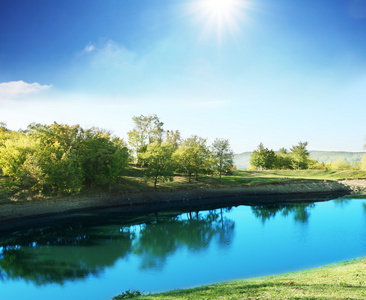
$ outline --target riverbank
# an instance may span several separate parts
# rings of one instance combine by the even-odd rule
[[[267,183],[259,183],[248,186],[247,185],[232,187],[189,189],[181,190],[132,193],[123,194],[118,196],[111,196],[87,198],[55,199],[15,202],[0,205],[0,224],[27,219],[33,219],[46,216],[65,214],[79,211],[94,210],[108,208],[119,207],[148,206],[163,204],[166,206],[173,206],[180,203],[192,205],[198,204],[206,199],[211,199],[239,197],[247,197],[243,204],[253,205],[258,204],[258,196],[302,195],[315,194],[327,194],[336,193],[353,194],[366,193],[366,179],[343,180],[338,181],[318,180],[285,180]],[[267,197],[267,201],[278,201]]]
[[[275,299],[366,299],[366,257],[348,261],[325,266],[320,268],[278,275],[259,278],[240,280],[204,286],[191,289],[179,290],[156,294],[138,296],[132,299],[146,300],[175,299]],[[123,295],[115,298],[115,300],[124,299]]]

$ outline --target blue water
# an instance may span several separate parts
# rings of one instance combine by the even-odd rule
[[[152,292],[191,287],[223,281],[287,272],[316,267],[339,261],[366,256],[366,199],[349,199],[291,205],[291,204],[277,206],[271,205],[255,207],[243,206],[195,212],[151,214],[145,217],[135,216],[135,222],[125,216],[109,217],[109,222],[96,222],[92,224],[67,224],[55,229],[51,227],[22,232],[0,239],[0,299],[108,299],[128,289]]]

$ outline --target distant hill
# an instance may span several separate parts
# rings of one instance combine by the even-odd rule
[[[366,152],[350,152],[330,151],[310,151],[310,157],[322,163],[322,162],[326,163],[330,163],[334,162],[337,158],[344,158],[348,164],[352,164],[357,161],[361,161],[362,157],[366,154]],[[239,169],[247,169],[249,166],[249,160],[252,152],[246,152],[234,155],[234,165]]]
[[[243,152],[245,153],[238,154],[234,154],[234,160],[233,158],[234,164],[238,169],[246,169],[248,168],[250,164],[249,163],[250,157],[252,153],[253,152]]]

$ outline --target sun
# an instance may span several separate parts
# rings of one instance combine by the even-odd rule
[[[240,25],[244,18],[244,11],[248,8],[248,4],[247,0],[198,0],[193,2],[191,7],[192,11],[196,17],[199,22],[203,23],[204,28],[203,29],[205,35],[210,35],[214,32],[219,40],[221,40],[224,34],[224,32],[229,31],[233,35],[237,35],[240,31]]]
[[[218,16],[222,16],[227,15],[232,13],[232,12],[236,7],[238,3],[237,2],[239,1],[235,0],[202,0],[200,4],[201,4],[203,10],[206,10],[207,13]]]

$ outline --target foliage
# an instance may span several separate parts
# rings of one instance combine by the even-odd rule
[[[306,148],[308,144],[308,142],[299,142],[298,145],[295,145],[290,148],[291,154],[292,157],[294,162],[293,165],[294,169],[307,169],[308,167],[308,159],[310,155],[310,154]]]
[[[274,151],[264,147],[265,146],[261,143],[260,142],[257,149],[253,151],[253,152],[250,158],[250,165],[260,170],[273,169],[276,164],[276,155]]]
[[[133,121],[135,125],[133,130],[128,132],[128,141],[130,146],[133,150],[135,155],[137,155],[146,151],[147,145],[154,142],[162,142],[163,132],[164,132],[163,127],[164,123],[160,121],[157,115],[153,115],[146,115],[148,116],[140,115],[139,117],[135,116],[133,117]]]
[[[180,148],[175,151],[173,155],[173,159],[177,164],[178,170],[184,172],[188,177],[188,181],[191,182],[191,177],[194,173],[197,181],[198,178],[198,174],[204,174],[210,172],[210,159],[209,150],[206,144],[206,140],[201,138],[197,136],[192,136],[184,141]]]
[[[142,295],[142,293],[138,291],[134,291],[126,290],[126,291],[119,295],[112,298],[112,300],[116,300],[127,299],[138,297]]]
[[[366,171],[366,155],[364,156],[363,157],[361,161],[360,170],[365,171]]]
[[[72,126],[54,123],[49,125],[31,123],[25,132],[12,132],[9,137],[0,144],[0,165],[4,174],[12,184],[35,193],[56,194],[70,194],[79,192],[85,180],[92,184],[100,185],[115,182],[124,172],[128,165],[128,151],[123,141],[117,138],[112,137],[110,133],[93,128],[85,130],[78,125]]]
[[[117,181],[126,172],[128,165],[128,156],[129,158],[128,150],[123,140],[112,136],[110,132],[95,128],[90,128],[84,132],[83,142],[80,146],[79,155],[82,167],[85,175],[85,179],[91,186],[96,185],[101,185],[110,184]]]
[[[219,178],[221,178],[221,175],[226,173],[230,171],[232,169],[233,165],[233,152],[230,147],[230,144],[228,139],[215,139],[215,140],[212,145],[213,167],[219,175]]]
[[[326,170],[327,168],[325,164],[323,163],[321,163],[313,159],[309,158],[308,161],[308,169],[319,170]]]
[[[168,142],[162,143],[155,142],[148,145],[146,151],[141,154],[141,159],[146,163],[147,167],[146,176],[154,179],[154,187],[155,189],[158,181],[172,181],[174,173],[174,164],[172,159],[172,155],[174,150],[174,146]]]
[[[180,132],[177,130],[167,130],[166,133],[165,138],[165,142],[171,144],[174,149],[178,149],[182,143],[181,136]]]
[[[351,170],[354,168],[350,165],[349,165],[343,157],[340,157],[332,163],[328,165],[328,169],[331,170]]]
[[[36,152],[39,148],[38,142],[23,134],[16,134],[13,138],[6,140],[2,147],[0,149],[0,164],[3,174],[8,177],[13,184],[33,191],[38,190],[42,190],[45,179],[45,175],[40,167]]]
[[[277,154],[276,152],[276,157],[275,161],[274,166],[275,169],[284,170],[292,169],[293,163],[291,155],[287,150],[286,148],[280,148],[278,152]]]

